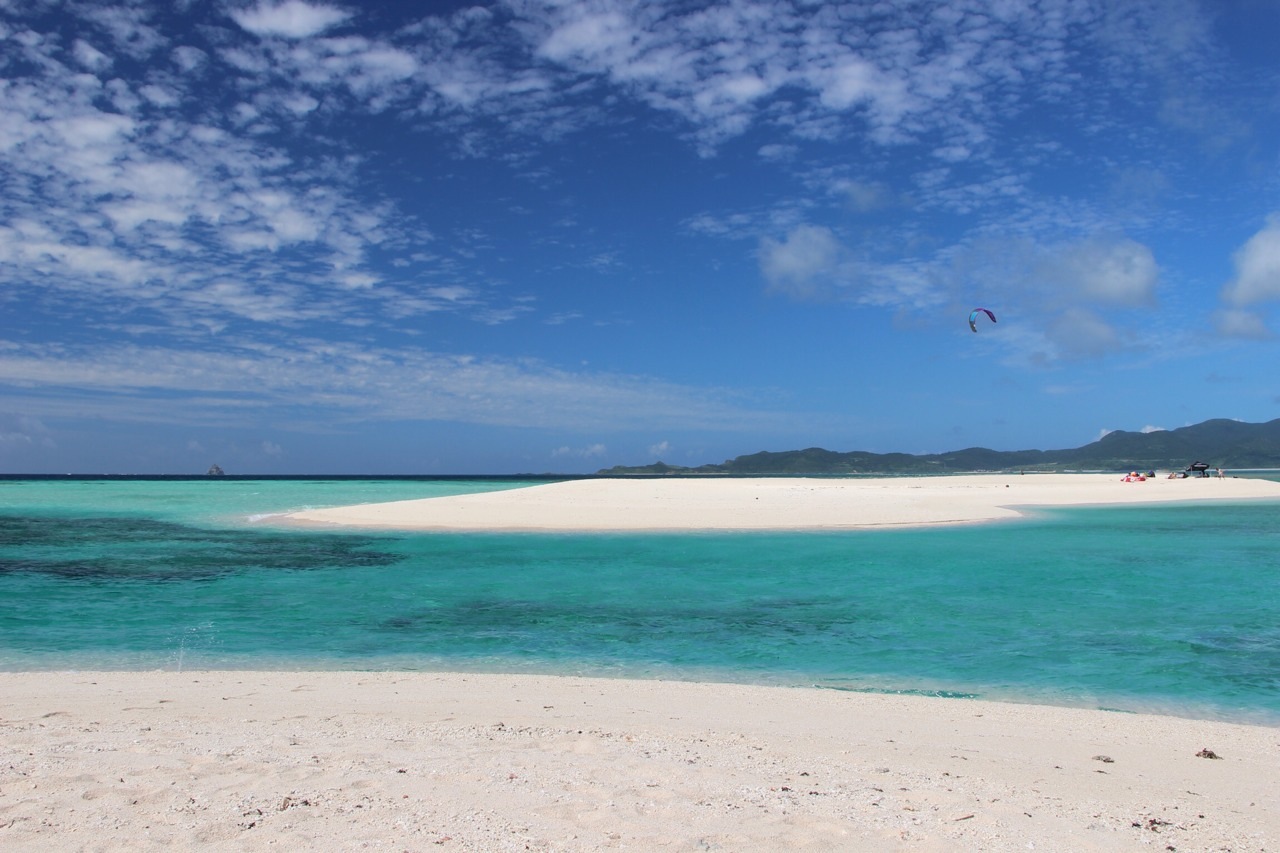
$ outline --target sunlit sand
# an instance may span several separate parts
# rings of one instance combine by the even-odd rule
[[[1090,710],[770,687],[493,675],[314,672],[0,673],[0,846],[7,850],[452,850],[457,851],[732,850],[1272,850],[1280,843],[1280,733],[1272,728]]]
[[[295,523],[420,530],[707,530],[828,529],[968,523],[1019,517],[1023,508],[1280,498],[1280,482],[1245,478],[1154,478],[1132,483],[1115,474],[1018,474],[1014,473],[883,479],[803,478],[741,478],[595,479],[567,481],[486,493],[309,510],[290,514],[284,519]]]

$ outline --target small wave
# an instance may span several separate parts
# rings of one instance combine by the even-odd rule
[[[278,510],[266,512],[254,513],[244,516],[245,520],[249,523],[254,523],[267,522],[280,519],[287,519],[294,514],[308,512],[316,510],[325,509],[327,505],[304,505],[282,510]]]
[[[310,508],[303,508],[303,509],[250,514],[245,519],[250,523],[256,523],[272,519],[287,517],[295,512],[306,511]]]

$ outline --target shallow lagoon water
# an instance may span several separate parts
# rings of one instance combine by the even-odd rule
[[[272,514],[304,507],[430,496],[527,485],[527,481],[327,480],[0,481],[0,669],[401,669],[555,673],[825,686],[836,689],[914,692],[1172,713],[1263,722],[1280,722],[1280,507],[1272,502],[1044,510],[1020,521],[944,528],[792,533],[535,534],[363,533],[285,529],[271,525]]]

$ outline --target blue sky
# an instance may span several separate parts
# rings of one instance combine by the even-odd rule
[[[201,473],[215,461],[232,473],[446,473],[587,472],[618,464],[703,464],[757,451],[808,448],[923,453],[978,446],[1006,449],[1079,447],[1109,430],[1169,429],[1219,416],[1257,422],[1280,417],[1276,335],[1280,328],[1280,7],[1274,0],[989,0],[985,2],[659,2],[514,0],[490,3],[0,2],[0,472]],[[999,321],[968,329],[972,307],[990,307]]]

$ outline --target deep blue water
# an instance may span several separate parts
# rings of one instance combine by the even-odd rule
[[[931,529],[813,533],[559,534],[332,533],[271,527],[269,514],[304,507],[524,486],[523,482],[413,481],[44,481],[0,480],[0,669],[390,668],[535,672],[815,685],[841,689],[922,692],[1280,722],[1280,504],[1257,503],[1053,510],[1016,522]]]

